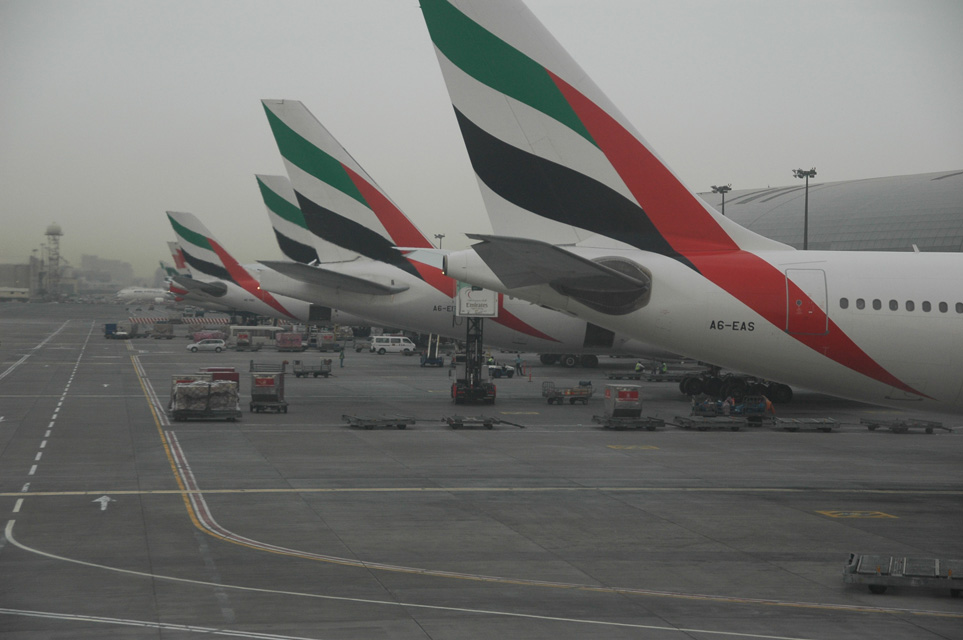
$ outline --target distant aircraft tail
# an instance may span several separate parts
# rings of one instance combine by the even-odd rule
[[[167,244],[173,260],[174,262],[174,268],[178,276],[190,277],[191,273],[177,242],[173,241],[168,241]]]
[[[186,263],[191,269],[195,276],[202,274],[208,278],[233,283],[285,316],[295,317],[267,291],[261,289],[258,281],[223,248],[198,218],[191,213],[167,211],[167,215],[176,235],[178,244]]]
[[[638,249],[672,257],[690,265],[694,253],[789,248],[754,234],[716,213],[683,184],[553,37],[519,0],[420,0],[462,134],[496,234],[540,239],[555,244],[574,244],[602,235]]]
[[[454,295],[453,282],[442,274],[439,268],[407,257],[393,247],[432,249],[433,245],[301,102],[289,100],[261,100],[308,229],[319,238],[371,259],[391,265],[427,282],[450,295]]]

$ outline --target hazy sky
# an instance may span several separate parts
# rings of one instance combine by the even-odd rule
[[[0,0],[0,263],[25,261],[52,221],[63,227],[62,254],[76,265],[84,252],[131,262],[139,276],[150,274],[174,237],[163,212],[176,209],[195,213],[241,262],[279,257],[253,174],[284,172],[259,99],[301,99],[426,234],[446,233],[445,247],[464,246],[463,232],[489,228],[417,0]],[[528,0],[531,8],[690,187],[701,192],[720,182],[744,188],[792,184],[791,169],[816,167],[823,181],[963,169],[963,2],[927,0],[726,0]]]

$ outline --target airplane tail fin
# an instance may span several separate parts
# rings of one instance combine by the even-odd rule
[[[178,244],[176,241],[168,241],[167,244],[173,260],[174,262],[174,268],[178,275],[188,277],[192,275]]]
[[[213,235],[197,217],[191,213],[167,211],[167,216],[174,230],[185,261],[195,274],[201,274],[211,279],[234,283],[284,316],[294,317],[270,292],[261,289],[258,281],[215,239]]]
[[[287,259],[305,264],[319,263],[326,261],[342,261],[355,259],[359,254],[343,249],[312,234],[298,204],[295,192],[286,176],[257,175],[256,177],[279,247]]]
[[[202,275],[209,279],[217,279],[227,281],[234,281],[225,262],[237,263],[214,238],[212,234],[196,216],[190,213],[168,211],[167,215],[175,233],[180,254],[192,273]]]
[[[748,231],[718,214],[687,188],[529,10],[518,0],[421,0],[421,5],[462,133],[496,234],[537,238],[556,244],[573,244],[601,235],[645,251],[652,251],[688,262],[687,256],[703,252],[789,248]]]
[[[453,286],[437,269],[407,257],[394,248],[433,249],[431,242],[392,201],[367,173],[301,102],[289,100],[261,100],[308,229],[319,238],[376,261],[390,264],[445,291],[451,290]]]

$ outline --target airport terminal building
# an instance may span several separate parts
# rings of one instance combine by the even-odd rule
[[[809,250],[847,250],[912,251],[914,244],[920,251],[963,252],[963,170],[847,181],[809,184]],[[795,185],[771,188],[730,191],[725,197],[725,215],[738,223],[762,235],[798,248],[803,246],[805,186],[801,181]],[[710,192],[698,194],[717,210],[722,211],[722,195]]]

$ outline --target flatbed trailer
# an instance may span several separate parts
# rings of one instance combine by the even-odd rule
[[[645,376],[645,372],[639,372],[629,371],[625,372],[613,371],[605,373],[607,380],[640,380]]]
[[[179,409],[170,411],[170,416],[172,420],[177,422],[198,421],[225,421],[234,422],[242,417],[242,412],[238,409],[225,409],[221,410],[211,409],[197,410]]]
[[[470,428],[479,427],[491,430],[499,420],[495,418],[486,416],[468,416],[454,415],[441,418],[453,429],[469,427]]]
[[[832,418],[776,418],[772,428],[776,430],[781,430],[793,432],[804,431],[809,431],[830,432],[838,430],[840,424]]]
[[[953,429],[944,427],[942,423],[934,421],[915,419],[906,419],[886,420],[871,418],[861,418],[860,424],[865,425],[871,432],[879,428],[887,429],[894,433],[905,433],[913,431],[922,431],[928,434],[932,434],[937,430],[942,430],[952,433]]]
[[[639,416],[635,417],[600,416],[596,415],[591,418],[594,423],[599,424],[605,429],[622,430],[635,429],[653,431],[665,427],[665,421],[659,418]]]
[[[594,390],[590,382],[586,381],[580,382],[578,386],[572,387],[556,387],[555,383],[551,381],[544,381],[542,384],[542,396],[547,399],[548,404],[558,403],[563,404],[566,400],[573,405],[577,402],[587,405],[588,400],[592,397]]]
[[[673,421],[674,424],[685,429],[695,429],[699,431],[722,430],[738,431],[742,428],[748,426],[747,417],[739,416],[676,416]]]
[[[963,559],[940,559],[851,553],[843,574],[843,579],[846,583],[866,585],[873,594],[884,594],[888,587],[917,587],[941,589],[948,588],[952,597],[959,597],[963,591]]]
[[[406,416],[391,416],[387,415],[373,416],[343,414],[342,419],[351,426],[363,428],[367,430],[371,430],[377,427],[386,428],[394,427],[400,430],[406,429],[409,424],[416,424],[415,418]]]

